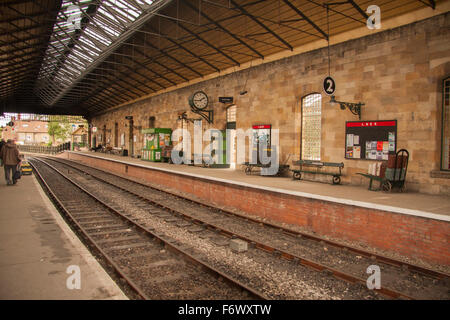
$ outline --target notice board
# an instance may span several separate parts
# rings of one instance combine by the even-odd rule
[[[346,122],[345,149],[345,159],[388,160],[389,153],[396,153],[397,129],[397,120],[375,120],[373,121],[350,121]]]

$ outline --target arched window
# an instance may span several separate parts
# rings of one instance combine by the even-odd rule
[[[441,170],[450,170],[450,77],[443,80],[443,98],[442,121],[442,144],[441,151],[442,149],[441,166]]]
[[[301,160],[321,160],[321,154],[320,152],[321,148],[321,94],[310,94],[302,99],[302,113],[301,142]]]
[[[118,128],[118,124],[116,121],[114,129],[114,147],[118,147],[119,135]]]
[[[227,125],[227,129],[236,129],[236,105],[231,105],[233,106],[229,106],[226,110]]]

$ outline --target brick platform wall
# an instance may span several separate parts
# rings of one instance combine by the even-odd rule
[[[225,183],[159,171],[81,155],[70,153],[69,158],[115,173],[125,174],[131,177],[145,180],[178,190],[218,205],[241,210],[249,214],[270,220],[302,227],[319,235],[328,236],[337,240],[350,240],[376,248],[438,264],[450,266],[450,223],[443,221],[365,208],[267,191]]]

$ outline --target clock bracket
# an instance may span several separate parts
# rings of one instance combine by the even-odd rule
[[[207,110],[196,108],[195,106],[191,106],[191,111],[194,113],[198,114],[209,123],[212,124],[213,122],[213,114],[214,114],[213,110]]]

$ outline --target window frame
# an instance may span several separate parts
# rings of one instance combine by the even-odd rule
[[[449,89],[450,87],[450,75],[442,80],[442,96],[441,127],[441,139],[440,166],[440,171],[450,172],[450,168],[445,168],[443,167],[444,163],[443,164],[444,152],[444,141],[445,119],[445,101],[446,103],[445,95],[446,83],[448,80],[449,84]],[[450,102],[450,90],[449,92],[449,104]],[[450,109],[449,111],[449,115],[448,116],[450,121]],[[448,138],[450,139],[450,134]],[[447,156],[449,156],[448,153]]]
[[[301,100],[301,120],[300,141],[300,159],[303,160],[312,160],[310,159],[305,159],[303,158],[303,154],[304,150],[303,145],[304,123],[303,121],[304,119],[304,107],[305,101],[309,96],[313,96],[315,95],[320,96],[320,124],[321,124],[322,116],[322,97],[321,93],[317,92],[313,92],[302,97]],[[321,137],[322,130],[322,126],[321,126],[320,131],[320,140],[319,155],[319,159],[313,159],[313,161],[321,161],[322,157],[321,152],[322,142],[321,144],[322,136]]]
[[[236,129],[237,111],[237,105],[235,104],[231,104],[233,105],[229,105],[226,109],[226,129]],[[234,108],[234,121],[228,121],[230,120],[229,115],[231,108]]]

